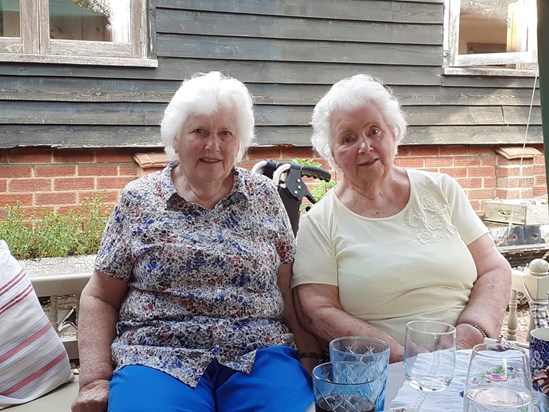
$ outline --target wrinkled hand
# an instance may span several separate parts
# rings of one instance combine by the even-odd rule
[[[483,343],[484,339],[482,335],[474,328],[466,324],[460,324],[456,326],[456,346],[458,350],[463,349],[470,349],[477,344]]]
[[[71,408],[72,412],[106,412],[107,408],[109,389],[109,380],[97,380],[89,383],[85,386],[80,388],[78,395]]]

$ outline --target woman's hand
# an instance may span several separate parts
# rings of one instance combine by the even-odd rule
[[[109,380],[95,380],[80,389],[78,395],[71,408],[72,412],[106,412],[107,408],[109,388]]]

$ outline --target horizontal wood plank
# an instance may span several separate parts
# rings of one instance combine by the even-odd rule
[[[147,102],[168,103],[179,86],[180,81],[163,81],[124,79],[105,79],[101,80],[85,78],[42,77],[38,76],[28,77],[0,76],[0,100],[78,102]],[[532,90],[528,89],[455,87],[445,88],[430,86],[404,86],[394,85],[390,88],[403,106],[432,105],[467,106],[514,105],[529,106],[532,101]],[[247,85],[257,104],[304,105],[314,105],[329,89],[332,85],[298,84],[247,83]],[[539,89],[535,89],[533,104],[537,111],[540,104]]]
[[[439,0],[433,1],[411,2],[371,0],[342,0],[338,1],[326,0],[316,0],[312,1],[294,0],[277,1],[269,0],[248,0],[230,1],[208,0],[157,0],[157,8],[192,10],[206,10],[220,12],[280,16],[329,18],[336,19],[371,21],[392,21],[414,23],[441,23],[443,18],[443,3]]]
[[[0,124],[47,124],[133,126],[152,126],[160,124],[166,104],[161,103],[115,103],[49,102],[47,111],[43,110],[43,102],[4,101],[0,113]],[[440,125],[503,125],[528,123],[529,107],[507,106],[503,108],[499,106],[449,106],[436,104],[434,105],[404,106],[403,110],[409,124],[417,126]],[[256,105],[254,110],[257,126],[304,126],[309,125],[314,105]],[[541,110],[534,110],[529,120],[531,125],[541,125]]]
[[[217,59],[230,60],[316,62],[332,63],[339,62],[365,64],[440,66],[442,62],[442,47],[437,46],[366,43],[358,43],[265,39],[250,39],[246,38],[159,34],[157,48],[158,56],[195,59]]]
[[[40,146],[62,148],[111,148],[135,147],[157,149],[162,147],[159,127],[147,127],[121,126],[114,128],[106,126],[21,125],[3,125],[2,130],[2,139],[0,139],[0,148],[31,147]],[[541,126],[531,126],[526,134],[523,126],[486,126],[410,126],[402,145],[460,145],[539,144],[543,142],[542,130]],[[257,145],[279,145],[303,147],[310,147],[311,128],[307,126],[294,126],[276,127],[256,127]]]
[[[230,36],[273,39],[317,40],[388,43],[423,44],[440,44],[442,37],[442,26],[438,24],[418,24],[378,22],[363,22],[343,20],[335,20],[331,18],[316,19],[273,16],[217,13],[183,10],[177,11],[160,9],[157,13],[156,22],[158,33],[208,35],[212,35],[212,27],[215,27],[215,35],[221,37]]]
[[[240,61],[205,59],[164,58],[159,60],[159,66],[156,70],[144,69],[125,69],[109,67],[65,66],[53,66],[35,65],[25,66],[23,71],[19,66],[0,63],[0,76],[15,76],[23,79],[34,76],[47,78],[54,77],[82,79],[83,78],[97,79],[97,83],[101,84],[105,79],[145,79],[153,81],[181,81],[191,76],[195,73],[216,70],[237,78],[244,82],[287,84],[305,83],[310,84],[322,84],[329,85],[345,77],[358,73],[369,73],[384,80],[388,84],[417,85],[440,85],[441,68],[437,67],[372,65],[367,64],[327,63],[280,62],[270,61]]]

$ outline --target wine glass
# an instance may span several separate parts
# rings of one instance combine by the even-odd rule
[[[406,326],[404,354],[405,377],[410,386],[417,390],[428,392],[436,392],[445,390],[450,384],[453,378],[456,358],[456,330],[454,326],[440,321],[418,321],[409,321]]]
[[[533,409],[531,379],[527,355],[525,351],[518,347],[497,343],[475,345],[472,351],[465,384],[464,401],[464,412],[504,411],[509,412],[531,412]]]

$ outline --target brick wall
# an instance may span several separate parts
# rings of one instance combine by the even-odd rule
[[[79,207],[85,199],[98,195],[103,196],[108,207],[113,206],[122,187],[132,179],[162,168],[166,159],[163,153],[144,154],[134,149],[106,150],[60,150],[45,148],[26,148],[20,149],[0,150],[0,218],[5,218],[5,206],[20,203],[24,208],[35,210],[53,209],[61,212]],[[542,196],[546,194],[545,168],[541,145],[524,148],[520,147],[497,148],[489,146],[400,146],[396,164],[401,166],[447,173],[456,178],[465,190],[475,210],[482,216],[484,201],[498,199],[522,199]],[[294,158],[317,159],[325,169],[329,166],[320,160],[310,148],[277,147],[252,148],[240,166],[250,169],[260,159],[290,160]],[[338,174],[332,170],[333,177],[337,182]]]

